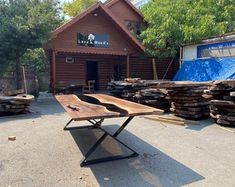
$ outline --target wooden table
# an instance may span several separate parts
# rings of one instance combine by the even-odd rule
[[[135,116],[142,115],[157,113],[162,113],[163,111],[158,109],[132,102],[121,99],[111,96],[103,94],[85,94],[86,97],[95,99],[98,104],[94,104],[86,102],[81,100],[75,95],[59,95],[55,96],[59,103],[60,103],[71,118],[71,120],[65,125],[64,130],[71,130],[89,128],[97,128],[103,131],[104,133],[97,141],[89,150],[84,157],[80,165],[82,166],[109,161],[118,160],[138,156],[136,152],[124,143],[116,138]],[[108,136],[121,144],[133,153],[129,155],[112,156],[96,159],[88,159],[97,148]],[[128,117],[126,121],[120,126],[115,133],[111,134],[105,130],[101,126],[103,121],[107,118],[116,118],[119,117]],[[73,127],[68,127],[72,121],[81,121],[86,120],[93,125]],[[111,106],[117,107],[115,111],[108,110],[106,106]]]

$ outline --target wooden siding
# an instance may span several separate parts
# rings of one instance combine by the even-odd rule
[[[85,66],[85,62],[81,59],[79,57],[75,57],[72,55],[57,55],[56,58],[56,81],[63,81],[79,79],[85,79],[86,72]],[[66,57],[73,57],[75,58],[75,62],[71,64],[66,63]]]
[[[56,53],[56,81],[64,81],[80,79],[82,80],[86,80],[86,61],[98,61],[98,77],[97,84],[99,90],[105,90],[109,81],[113,78],[115,65],[119,64],[123,64],[124,70],[123,68],[124,78],[126,75],[126,56],[97,55],[85,55],[73,53]],[[152,58],[144,58],[130,56],[130,77],[139,77],[146,80],[153,79]],[[162,79],[167,70],[171,60],[160,60],[156,59],[156,66],[158,78]],[[172,79],[175,74],[178,67],[177,62],[173,62],[170,67],[166,75],[165,79]],[[76,61],[72,64],[66,63],[66,57],[74,57]]]
[[[126,26],[125,24],[125,20],[129,20],[142,22],[143,21],[141,17],[128,5],[123,1],[121,0],[113,4],[109,7],[108,8],[115,17]]]
[[[75,54],[67,53],[57,53],[56,58],[56,81],[62,81],[75,80],[79,79],[82,80],[86,80],[86,62],[89,61],[97,61],[98,63],[98,78],[97,83],[99,91],[100,90],[105,90],[107,86],[107,84],[111,79],[113,77],[115,64],[125,64],[124,57],[107,55],[82,55],[74,53]],[[76,61],[72,64],[70,64],[66,63],[66,57],[74,57]]]
[[[143,79],[153,79],[153,75],[152,58],[130,57],[130,72],[131,77],[139,77]],[[166,74],[165,79],[172,79],[174,76],[178,68],[178,64],[177,61],[172,62],[171,67],[170,65],[168,72],[167,69],[168,67],[171,62],[171,60],[163,60],[155,59],[158,79],[162,79],[166,72]]]
[[[126,54],[138,53],[138,50],[130,40],[117,25],[113,24],[109,17],[105,16],[103,11],[96,10],[68,28],[62,32],[50,43],[50,47],[55,50],[59,51],[59,49],[70,50],[75,50],[80,53],[101,53]],[[89,33],[106,34],[110,36],[109,46],[108,48],[104,48],[86,47],[77,45],[77,32],[85,33]],[[96,18],[93,14],[98,13],[98,15]]]

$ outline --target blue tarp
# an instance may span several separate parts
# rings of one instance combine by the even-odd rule
[[[229,57],[223,58],[225,57],[221,58],[215,58],[203,59],[199,59],[188,61],[184,61],[184,62],[181,67],[178,71],[173,80],[176,81],[196,81],[200,82],[203,81],[220,80],[231,79],[235,79],[235,58]]]

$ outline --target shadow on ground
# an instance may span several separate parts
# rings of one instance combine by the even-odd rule
[[[96,164],[88,166],[92,171],[100,186],[136,186],[180,186],[189,184],[204,179],[204,177],[199,174],[176,160],[167,155],[158,149],[149,144],[126,130],[124,130],[118,137],[118,139],[124,142],[140,154],[138,157],[122,160]],[[90,147],[102,136],[103,132],[98,129],[92,130],[84,129],[82,130],[74,130],[70,132],[76,143],[83,155],[85,155]],[[101,144],[101,145],[93,155],[94,158],[98,158],[101,156],[125,154],[127,150],[118,143],[110,138]],[[114,123],[114,125],[104,126],[107,131],[112,133],[120,127]]]
[[[194,130],[196,131],[200,131],[205,128],[214,124],[214,122],[210,117],[209,119],[201,120],[200,119],[199,124],[187,124],[186,129]]]

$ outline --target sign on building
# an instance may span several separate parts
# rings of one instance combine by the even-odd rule
[[[96,47],[103,48],[108,48],[109,46],[109,40],[110,36],[105,34],[96,34],[92,33],[86,34],[82,33],[78,33],[77,36],[77,42],[78,46]]]

